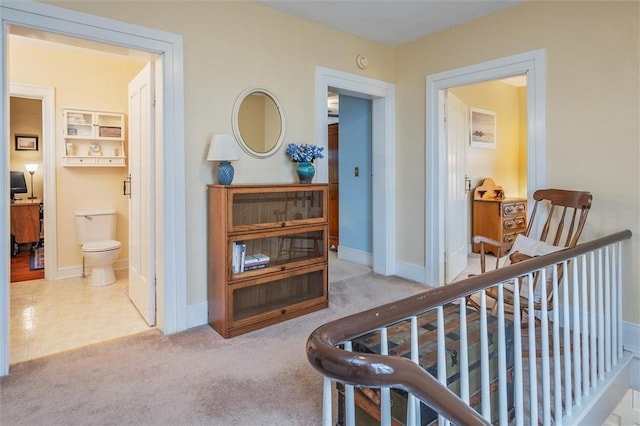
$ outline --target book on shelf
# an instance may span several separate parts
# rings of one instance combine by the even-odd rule
[[[244,243],[240,243],[240,272],[244,272],[245,265],[246,251],[246,244]]]
[[[246,248],[246,243],[239,241],[237,242],[233,242],[232,249],[232,273],[236,274],[244,271],[244,267]]]
[[[270,257],[262,253],[248,254],[246,252],[246,243],[239,241],[233,243],[232,250],[232,272],[235,274],[243,272],[267,267],[270,261]]]
[[[260,269],[265,268],[269,265],[267,264],[253,264],[255,265],[251,265],[245,266],[245,272],[248,271]]]

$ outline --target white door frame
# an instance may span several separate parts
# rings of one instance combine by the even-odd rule
[[[447,188],[447,141],[439,128],[439,116],[438,93],[442,90],[516,75],[527,74],[527,196],[530,201],[534,190],[546,186],[546,85],[545,72],[546,68],[545,49],[540,49],[503,58],[430,75],[426,79],[426,169],[425,280],[427,284],[440,286],[445,284],[444,262],[446,245],[444,231]]]
[[[393,84],[323,67],[316,67],[316,139],[318,144],[328,149],[328,129],[327,94],[329,90],[351,96],[372,100],[372,225],[373,253],[372,268],[374,272],[386,276],[395,274],[396,245],[395,240],[395,122],[395,88]],[[328,162],[326,158],[318,162],[318,182],[328,183]]]
[[[9,25],[35,29],[159,54],[163,56],[163,125],[155,175],[158,197],[156,207],[157,225],[157,263],[158,329],[167,334],[187,329],[186,249],[184,137],[184,100],[183,39],[179,35],[44,4],[25,2],[0,3],[0,103],[4,108],[4,113],[0,114],[0,133],[7,139],[9,134],[8,117],[9,94],[7,52]],[[9,373],[9,244],[0,244],[0,268],[3,279],[0,284],[0,376]],[[0,186],[2,190],[0,205],[0,241],[9,241],[9,211],[8,174],[0,172]],[[5,171],[9,162],[9,149],[7,145],[0,153],[0,163]]]
[[[55,155],[56,150],[54,145],[55,141],[55,91],[53,87],[16,83],[10,83],[9,96],[41,100],[42,116],[41,128],[42,136],[41,144],[43,155],[42,167],[43,181],[44,224],[50,224],[57,223],[56,206],[56,178]],[[45,280],[54,280],[56,276],[57,250],[45,250]],[[54,226],[44,226],[44,242],[51,247],[57,247],[57,236]]]

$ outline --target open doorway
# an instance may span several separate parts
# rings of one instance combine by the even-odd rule
[[[9,64],[13,78],[20,82],[29,81],[30,85],[11,83],[11,95],[33,96],[32,103],[38,103],[29,111],[13,107],[16,96],[11,96],[10,131],[25,133],[24,121],[37,115],[32,125],[47,131],[30,132],[39,134],[38,150],[27,154],[38,154],[39,176],[46,177],[35,182],[47,237],[39,239],[37,251],[44,251],[46,273],[11,285],[10,298],[10,364],[147,330],[148,328],[127,297],[128,284],[127,269],[129,254],[127,243],[130,223],[126,199],[121,192],[122,182],[127,173],[127,167],[75,167],[66,143],[79,147],[87,141],[80,139],[64,139],[68,130],[59,118],[62,114],[59,106],[54,110],[55,101],[48,99],[47,87],[36,85],[46,82],[59,98],[64,100],[62,107],[91,111],[109,111],[125,115],[127,111],[127,83],[149,60],[104,52],[100,44],[95,43],[90,47],[78,47],[78,41],[69,38],[57,39],[48,33],[35,33],[36,38],[11,34]],[[81,252],[75,227],[76,211],[94,211],[107,208],[116,211],[116,239],[120,244],[120,254],[113,266],[117,280],[111,286],[100,288],[89,286],[87,277],[92,275],[91,266]],[[121,165],[130,167],[130,159],[124,150],[133,141],[123,133],[123,141],[98,140],[105,146],[99,157],[114,154],[108,148],[120,143],[124,152],[117,154],[128,160]],[[25,152],[12,152],[11,167],[22,162]],[[18,215],[17,202],[11,204],[11,218],[14,223],[25,214]],[[31,68],[49,70],[45,75],[26,71]],[[12,257],[12,277],[17,266]],[[63,147],[63,157],[59,155],[58,145]],[[109,84],[105,90],[104,83],[108,78]],[[38,317],[39,321],[32,321],[31,316]],[[52,117],[51,123],[44,117]]]
[[[443,124],[444,111],[443,92],[451,88],[519,75],[526,75],[527,79],[526,101],[527,143],[527,197],[530,201],[534,189],[546,186],[545,75],[545,50],[537,50],[439,73],[427,76],[426,101],[427,118],[426,161],[426,229],[425,269],[426,281],[438,285],[445,285],[446,234],[445,236],[448,181],[447,155],[448,143]]]
[[[395,274],[395,202],[393,194],[395,170],[394,123],[395,107],[394,102],[395,90],[392,84],[318,66],[316,70],[316,139],[326,148],[328,136],[327,93],[332,92],[370,100],[371,106],[372,189],[372,221],[373,225],[371,263],[374,272],[384,275]],[[328,182],[329,167],[327,160],[320,160],[317,170],[318,182]],[[369,260],[365,259],[355,262],[365,264]]]
[[[121,49],[121,46],[162,55],[164,66],[159,82],[166,89],[160,109],[163,117],[157,129],[157,146],[159,159],[154,170],[154,176],[164,177],[158,184],[158,196],[162,198],[162,202],[157,202],[152,211],[159,218],[158,237],[164,244],[156,253],[158,300],[158,328],[165,333],[173,333],[187,329],[185,210],[184,180],[184,96],[182,38],[178,35],[42,4],[38,3],[30,4],[12,3],[10,7],[0,3],[2,30],[0,37],[3,52],[7,52],[8,34],[16,28],[25,28],[32,32],[37,24],[38,29],[62,35],[73,36],[82,35],[87,43],[89,39],[107,44],[113,49]],[[0,335],[0,375],[6,375],[9,371],[9,290],[6,279],[0,294],[0,313],[2,328]],[[8,87],[7,56],[2,54],[0,102],[8,108],[8,92],[3,88]],[[9,244],[2,244],[0,248],[1,269],[8,278],[9,262]],[[0,211],[0,218],[8,223],[9,200],[4,199],[4,206]],[[0,132],[8,135],[6,112],[0,120]],[[4,227],[0,231],[0,238],[9,241],[9,229]],[[2,163],[8,166],[7,151],[3,150],[0,156]],[[0,180],[5,188],[9,177],[3,175]]]
[[[500,200],[474,199],[474,190],[488,177],[502,188],[501,196],[503,200],[527,203],[527,153],[526,74],[506,79],[493,80],[447,88],[445,107],[448,156],[448,193],[446,223],[446,249],[445,282],[449,283],[461,275],[467,267],[468,259],[474,265],[474,256],[470,253],[478,251],[479,247],[470,245],[472,237],[477,234],[501,240],[509,240],[513,234],[525,231],[526,225],[524,219],[521,226],[505,232],[501,229],[490,229],[498,226],[497,218],[491,215],[491,222],[485,213],[493,214]],[[474,126],[485,125],[481,130]],[[478,123],[478,117],[485,120]]]
[[[9,138],[11,190],[10,223],[11,235],[11,262],[10,283],[44,278],[44,245],[42,205],[43,191],[42,166],[43,162],[42,147],[42,117],[43,103],[41,99],[25,97],[10,96],[10,134]]]

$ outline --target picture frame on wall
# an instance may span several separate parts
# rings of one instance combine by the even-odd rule
[[[26,135],[15,135],[15,149],[18,151],[38,151],[38,136]]]
[[[497,136],[496,113],[493,111],[471,107],[470,110],[470,143],[471,147],[486,148],[490,148],[495,149]]]

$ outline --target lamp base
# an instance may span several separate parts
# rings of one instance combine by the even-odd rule
[[[231,185],[234,175],[234,169],[229,161],[220,161],[217,169],[217,173],[218,183],[222,185]]]

